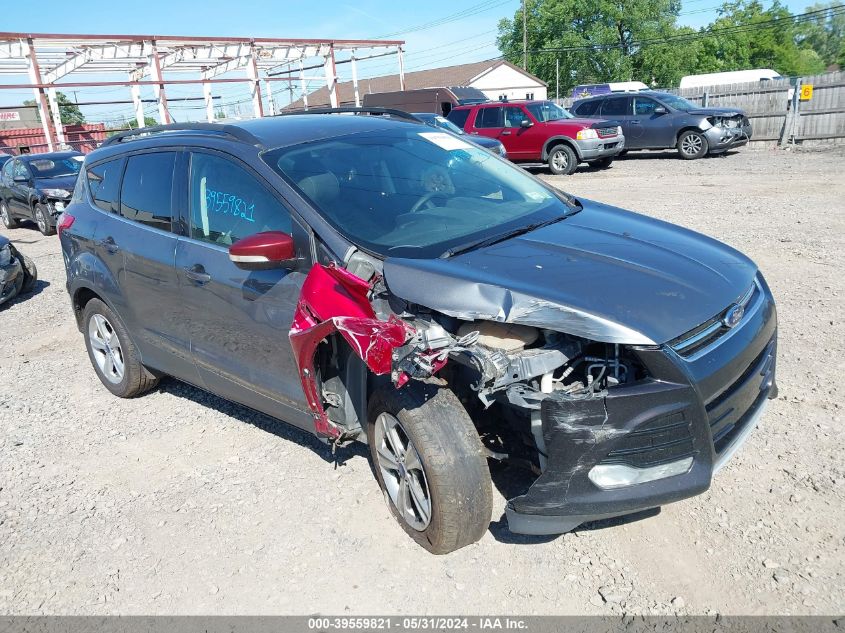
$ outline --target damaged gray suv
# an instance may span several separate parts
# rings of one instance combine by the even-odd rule
[[[288,115],[227,125],[189,124],[138,130],[118,135],[87,157],[72,200],[58,225],[72,307],[94,369],[105,387],[121,398],[140,395],[168,375],[298,426],[337,448],[354,440],[368,444],[373,470],[392,513],[410,536],[432,553],[447,553],[477,541],[489,527],[493,504],[489,459],[521,466],[530,475],[505,508],[510,531],[554,535],[596,519],[625,515],[700,494],[754,428],[775,387],[776,315],[772,294],[753,261],[722,243],[661,221],[567,195],[461,138],[420,124],[407,115],[358,110],[351,113]]]

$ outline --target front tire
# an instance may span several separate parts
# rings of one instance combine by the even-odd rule
[[[18,220],[12,216],[6,201],[0,201],[0,218],[3,224],[7,229],[11,229],[18,228],[19,224]]]
[[[116,396],[124,398],[132,398],[150,390],[158,384],[158,379],[149,372],[141,363],[136,349],[122,321],[106,304],[98,299],[92,299],[86,304],[83,314],[83,330],[87,351],[93,367],[104,386]]]
[[[676,147],[679,153],[680,157],[686,160],[693,160],[701,158],[707,154],[709,147],[708,141],[704,135],[694,130],[687,130],[679,136]]]
[[[573,149],[567,145],[560,144],[553,147],[550,151],[547,159],[548,167],[551,173],[555,175],[569,175],[574,172],[578,164],[578,159]]]
[[[371,396],[368,409],[369,422],[367,432],[373,469],[392,513],[406,532],[420,545],[434,554],[446,554],[473,543],[480,539],[489,526],[492,509],[491,479],[481,443],[472,421],[457,397],[449,389],[432,384],[415,381],[399,390],[390,385],[378,390]]]
[[[39,203],[35,205],[34,214],[34,218],[39,230],[43,235],[48,236],[55,234],[55,229],[50,221],[50,215],[45,205]]]

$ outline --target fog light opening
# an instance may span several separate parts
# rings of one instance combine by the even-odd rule
[[[693,457],[688,457],[680,460],[646,468],[637,468],[622,464],[600,464],[593,467],[588,474],[589,479],[598,487],[604,489],[614,489],[653,481],[673,476],[687,473],[691,468],[693,461]]]

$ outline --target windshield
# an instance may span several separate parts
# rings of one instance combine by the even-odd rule
[[[525,105],[529,111],[539,122],[543,122],[573,118],[573,116],[567,111],[551,101],[534,102]]]
[[[434,124],[438,127],[446,130],[454,134],[459,135],[465,135],[464,131],[456,125],[447,119],[443,117],[439,116],[435,116],[433,119]]]
[[[669,94],[660,94],[659,97],[663,103],[677,110],[688,112],[694,110],[701,108],[681,97]]]
[[[74,156],[61,159],[38,159],[29,161],[28,165],[35,178],[53,178],[77,175],[81,169],[83,157],[72,157]]]
[[[528,225],[560,217],[581,209],[578,203],[564,194],[554,192],[519,169],[476,146],[444,132],[403,124],[388,129],[370,130],[268,151],[262,156],[266,163],[289,181],[313,204],[330,223],[356,245],[381,256],[420,258],[436,257],[456,245],[492,237]]]

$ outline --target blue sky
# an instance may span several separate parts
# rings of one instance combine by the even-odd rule
[[[372,0],[312,0],[308,2],[284,0],[238,0],[234,2],[183,0],[146,0],[142,4],[99,0],[20,2],[6,0],[0,15],[0,31],[69,33],[173,35],[316,38],[370,38],[382,36],[406,41],[406,67],[408,71],[493,58],[499,54],[495,44],[497,22],[504,17],[511,17],[520,5],[520,0],[453,0],[444,3]],[[720,0],[683,0],[681,23],[696,27],[703,26],[713,19]],[[131,105],[119,106],[87,106],[84,110],[89,119],[131,117]],[[97,90],[78,90],[77,99],[82,100],[130,98],[128,88],[106,88]],[[373,61],[359,70],[359,76],[364,77],[396,72],[395,58]],[[232,84],[217,90],[226,102],[234,104],[246,97],[246,85]],[[167,89],[169,98],[177,109],[179,96],[201,96],[201,88],[172,86]],[[30,91],[0,91],[0,105],[11,105],[32,97]],[[204,114],[198,102],[194,111],[186,101],[178,118],[201,118]],[[811,3],[807,0],[789,0],[787,4],[793,12],[801,11]],[[348,65],[339,67],[342,79],[347,79]],[[432,22],[451,17],[448,21],[429,27]],[[288,98],[279,94],[278,100],[284,104]]]

